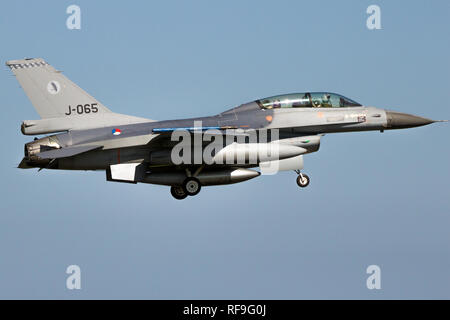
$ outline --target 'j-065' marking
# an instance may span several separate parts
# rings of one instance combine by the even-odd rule
[[[90,104],[83,104],[85,105],[79,104],[75,107],[68,106],[68,112],[67,112],[64,114],[68,116],[71,115],[73,111],[73,114],[88,114],[92,112],[93,113],[97,113],[98,111],[97,103],[94,103]]]

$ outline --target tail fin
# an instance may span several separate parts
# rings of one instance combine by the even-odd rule
[[[59,118],[88,113],[109,113],[111,111],[67,78],[41,58],[32,58],[34,59],[15,60],[7,61],[5,65],[9,66],[38,113],[43,119],[48,118]]]

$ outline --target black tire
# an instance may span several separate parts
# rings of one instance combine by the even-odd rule
[[[308,186],[310,182],[310,179],[308,175],[302,173],[302,175],[298,175],[297,179],[296,180],[298,186],[304,188]],[[303,180],[302,178],[303,175]]]
[[[193,177],[187,177],[182,184],[183,189],[186,194],[190,196],[192,196],[196,195],[200,192],[201,188],[201,184],[200,184],[199,180]]]
[[[170,191],[173,197],[178,200],[182,200],[186,198],[187,196],[187,195],[183,188],[179,186],[171,186]]]

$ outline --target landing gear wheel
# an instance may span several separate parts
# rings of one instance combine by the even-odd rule
[[[186,194],[190,196],[192,196],[196,195],[200,192],[201,188],[201,184],[200,184],[199,180],[193,177],[187,177],[182,184],[183,189]]]
[[[187,196],[186,192],[184,190],[181,186],[171,186],[170,191],[172,195],[175,199],[180,200],[185,199]]]
[[[299,174],[296,180],[298,186],[303,188],[308,186],[310,182],[310,177],[305,174],[301,173],[303,174]]]

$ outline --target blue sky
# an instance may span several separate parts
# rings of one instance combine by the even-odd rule
[[[318,153],[305,156],[305,171],[313,181],[304,191],[296,186],[294,173],[286,172],[230,186],[204,188],[198,196],[181,201],[173,200],[167,187],[109,183],[102,172],[77,172],[21,170],[15,168],[23,156],[23,144],[33,139],[20,134],[20,121],[39,117],[8,69],[4,66],[0,77],[2,109],[0,232],[0,298],[146,298],[150,299],[173,298],[246,298],[250,299],[349,298],[371,299],[388,298],[450,298],[450,217],[449,124],[437,124],[409,130],[325,135]],[[307,91],[336,91],[360,103],[437,119],[449,119],[450,42],[449,37],[450,2],[446,1],[354,1],[130,1],[126,2],[86,1],[13,1],[0,14],[1,61],[41,56],[113,111],[160,120],[216,114],[241,103],[276,94]],[[80,265],[82,273],[82,290],[66,290],[67,265]],[[81,6],[81,30],[66,29],[66,8],[73,3]],[[380,5],[382,30],[366,29],[366,8],[372,4]],[[366,289],[367,265],[380,265],[382,290]]]

